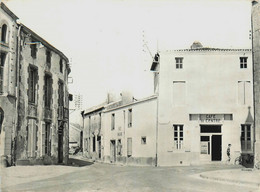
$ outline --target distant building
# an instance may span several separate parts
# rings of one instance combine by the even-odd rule
[[[73,101],[75,106],[75,110],[82,110],[83,108],[83,96],[79,94],[74,94],[73,97]]]
[[[68,59],[65,55],[27,27],[24,25],[16,22],[17,17],[1,2],[1,12],[4,12],[5,18],[3,18],[1,13],[0,23],[3,23],[1,30],[2,35],[1,46],[1,69],[5,74],[1,80],[3,86],[1,86],[2,91],[0,97],[1,119],[3,119],[1,137],[5,139],[4,151],[0,154],[10,156],[8,159],[9,164],[40,164],[48,162],[53,164],[60,163],[66,164],[68,160],[69,134],[69,124],[68,126],[69,110],[68,75],[70,72],[70,68],[68,64]],[[9,19],[10,23],[7,22],[7,15],[10,15]]]

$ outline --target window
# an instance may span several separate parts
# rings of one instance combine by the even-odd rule
[[[44,82],[45,86],[44,93],[45,107],[49,108],[51,107],[52,91],[52,79],[50,75],[46,74],[45,75]]]
[[[1,135],[2,125],[4,117],[4,112],[0,106],[0,133]]]
[[[247,68],[247,57],[240,57],[240,68]]]
[[[4,85],[3,86],[4,74],[4,67],[5,63],[6,55],[5,53],[0,53],[0,94],[4,93],[3,92],[3,87]]]
[[[128,127],[132,127],[132,109],[129,109],[128,112]]]
[[[48,49],[46,52],[46,63],[50,65],[51,63],[51,53]]]
[[[141,137],[141,144],[145,145],[146,143],[146,137]]]
[[[127,157],[131,157],[132,155],[132,138],[127,138]]]
[[[93,144],[93,152],[97,151],[96,150],[96,140],[95,142],[96,137],[95,136],[92,138]]]
[[[50,123],[46,122],[45,127],[45,154],[50,156],[51,154],[51,128]]]
[[[36,44],[32,44],[30,45],[31,51],[31,57],[35,59],[37,54],[37,45]]]
[[[114,130],[115,128],[115,116],[114,112],[111,116],[111,130]]]
[[[186,83],[183,81],[174,81],[173,84],[173,92],[172,90],[173,96],[173,105],[176,106],[181,106],[185,104],[186,102]]]
[[[37,69],[33,67],[29,67],[29,77],[28,92],[28,101],[31,103],[36,103],[36,91],[37,81],[36,83],[37,79]]]
[[[252,97],[251,90],[251,82],[249,81],[238,81],[238,104],[243,105],[249,104],[249,106],[252,102],[252,98],[253,99]]]
[[[59,81],[58,96],[58,105],[60,106],[64,106],[64,89],[63,82]]]
[[[249,151],[247,150],[252,150],[252,146],[251,131],[251,125],[247,124],[242,124],[241,127],[241,146],[242,150]]]
[[[63,73],[63,63],[61,58],[60,60],[60,64],[59,62],[60,68],[60,72]]]
[[[117,153],[120,157],[122,154],[122,146],[121,139],[118,139],[117,146]]]
[[[173,125],[174,131],[174,145],[175,149],[182,149],[183,147],[183,125]]]
[[[7,25],[5,24],[2,25],[1,36],[1,41],[5,43],[7,43]]]
[[[176,62],[176,69],[182,69],[183,67],[183,58],[181,57],[177,57],[175,58]]]
[[[36,124],[36,120],[32,119],[27,120],[30,122],[28,122],[27,131],[27,139],[28,143],[27,148],[28,157],[36,157],[37,155],[38,147],[37,142],[38,144],[38,126]]]

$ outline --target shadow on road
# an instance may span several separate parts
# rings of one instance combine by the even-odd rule
[[[80,167],[89,166],[93,164],[93,162],[90,162],[86,160],[83,160],[74,158],[70,158],[69,161],[68,166]]]

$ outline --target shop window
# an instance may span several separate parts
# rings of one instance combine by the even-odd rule
[[[1,34],[1,41],[5,43],[7,43],[7,25],[5,24],[2,25]]]
[[[243,68],[247,68],[247,57],[240,57],[240,68],[242,69]]]
[[[0,53],[0,94],[1,94],[3,93],[3,89],[4,85],[3,86],[4,78],[4,70],[6,55],[5,53]]]
[[[114,112],[111,116],[111,130],[114,130],[115,128],[115,116]]]
[[[183,58],[181,57],[177,57],[175,58],[176,64],[176,69],[182,69],[183,67]]]
[[[29,67],[29,77],[28,92],[28,101],[31,103],[36,103],[36,94],[37,86],[36,88],[37,84],[37,69],[33,67]]]
[[[35,59],[37,54],[37,45],[35,43],[30,45],[31,51],[31,57]]]
[[[132,127],[132,109],[128,109],[128,127]]]
[[[182,149],[183,147],[183,125],[173,125],[174,131],[174,148],[177,149]]]
[[[45,107],[49,108],[51,107],[52,91],[52,79],[50,75],[46,74],[45,73],[44,84],[45,88],[44,91],[44,95]]]
[[[145,145],[146,143],[146,137],[141,137],[141,144]]]
[[[173,105],[176,106],[180,106],[185,104],[186,100],[186,83],[183,81],[174,81],[173,84]]]
[[[242,124],[241,127],[241,146],[242,150],[246,151],[250,150],[248,151],[252,150],[252,140],[251,133],[252,135],[251,130],[251,125],[247,124]]]
[[[131,157],[132,155],[132,138],[127,138],[127,157]]]
[[[30,122],[28,122],[27,131],[27,142],[28,140],[27,151],[28,157],[36,157],[37,155],[38,147],[37,142],[38,144],[38,126],[36,124],[36,120],[32,119],[27,120]]]
[[[250,89],[251,91],[251,82],[249,81],[238,81],[238,104],[243,105],[251,105],[252,101],[252,95]]]

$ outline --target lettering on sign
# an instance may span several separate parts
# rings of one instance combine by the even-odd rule
[[[217,114],[204,114],[200,116],[200,119],[202,123],[220,123],[223,118],[223,115]]]

